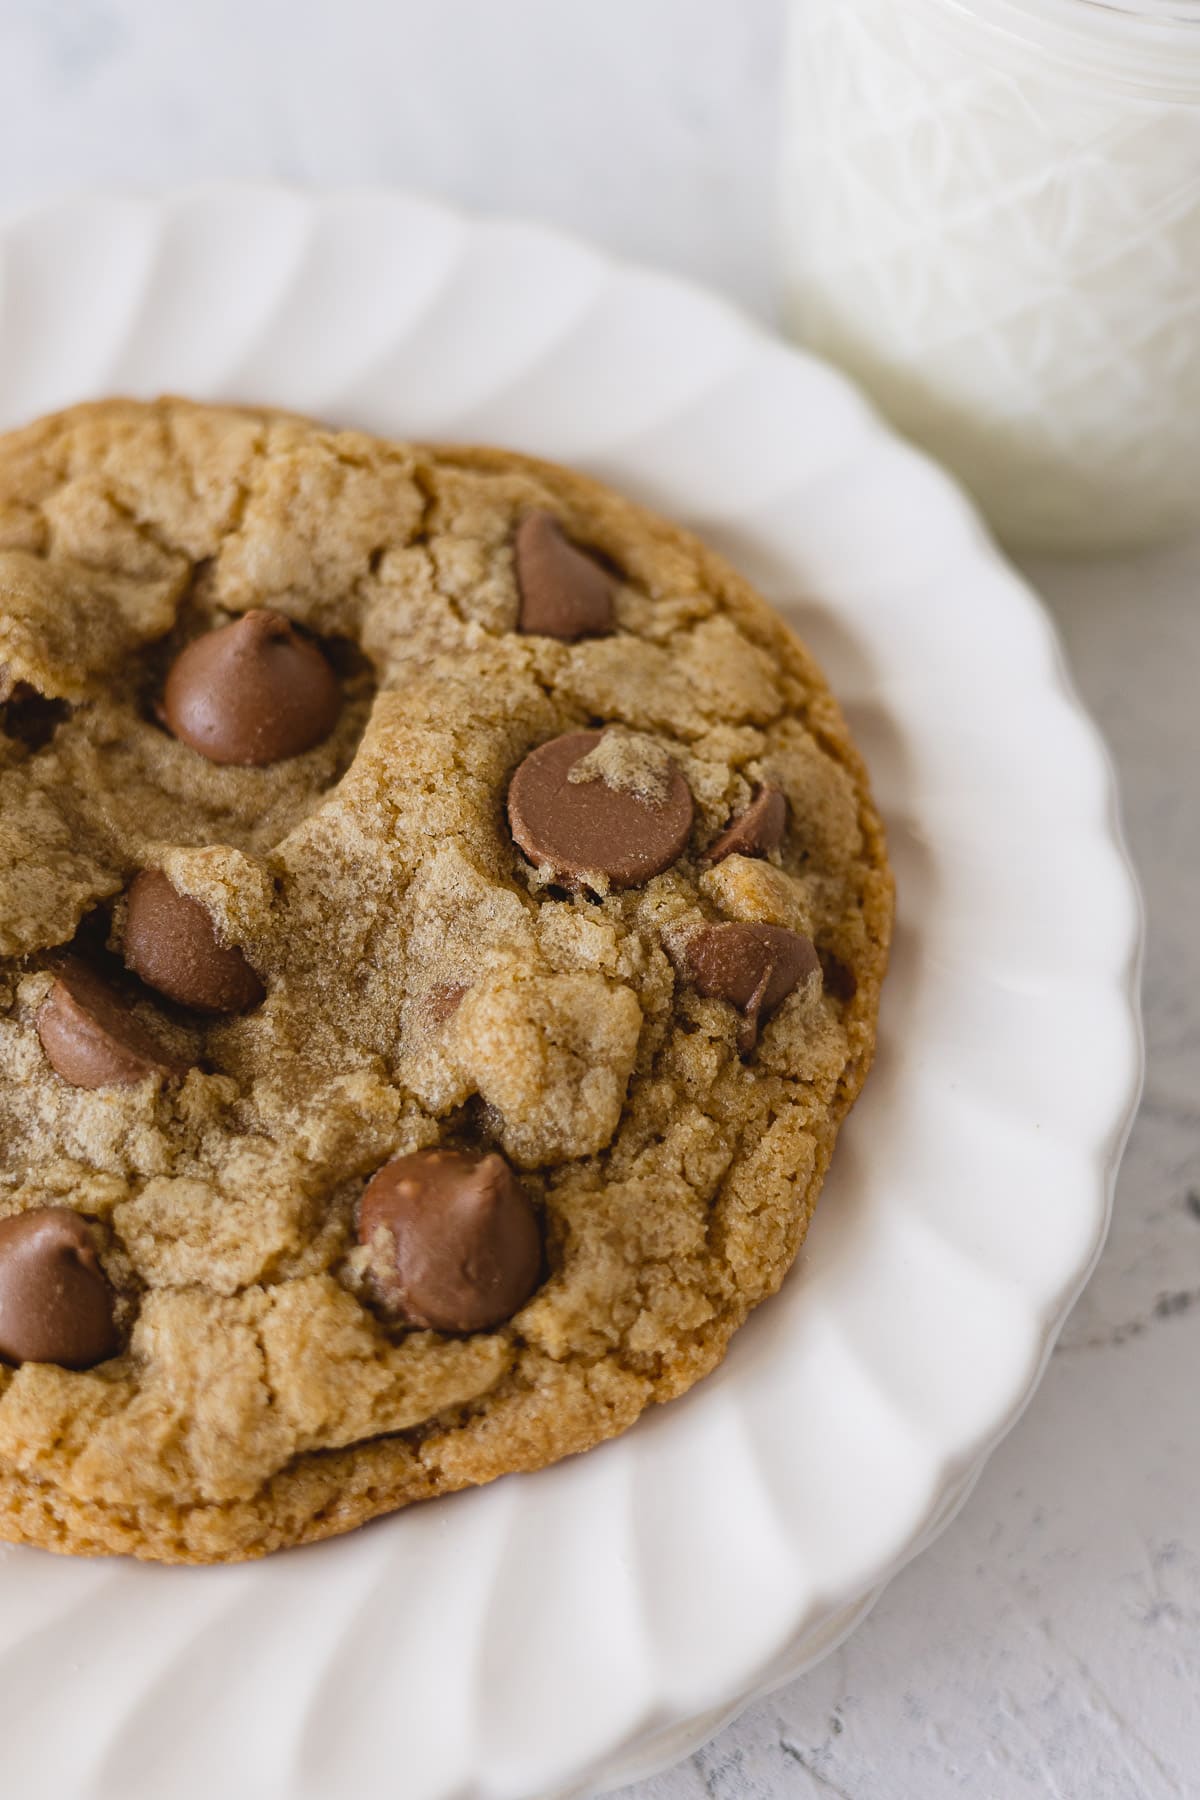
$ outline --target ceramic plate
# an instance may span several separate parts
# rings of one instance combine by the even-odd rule
[[[5,1791],[26,1800],[326,1800],[496,1800],[609,1786],[686,1749],[749,1695],[821,1653],[948,1514],[1026,1399],[1104,1234],[1112,1173],[1140,1077],[1134,990],[1139,918],[1103,749],[1068,688],[1047,620],[948,480],[891,436],[843,378],[763,333],[715,298],[536,228],[476,220],[393,195],[323,197],[232,187],[159,200],[93,198],[31,213],[0,230],[0,427],[78,399],[118,391],[272,403],[386,434],[496,442],[578,465],[692,527],[731,557],[804,633],[843,700],[888,823],[901,898],[875,1072],[840,1144],[806,1249],[781,1294],[753,1316],[712,1378],[617,1441],[558,1468],[424,1506],[339,1541],[239,1568],[187,1571],[0,1552],[0,1720]]]

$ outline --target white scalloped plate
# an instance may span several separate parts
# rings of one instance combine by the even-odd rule
[[[1141,1075],[1135,994],[1139,912],[1102,747],[1067,687],[1047,620],[946,478],[888,434],[847,383],[702,293],[530,226],[474,221],[398,195],[316,197],[232,187],[161,200],[88,199],[33,213],[0,230],[0,427],[79,398],[118,390],[270,402],[390,434],[499,442],[577,464],[692,526],[734,558],[809,638],[845,704],[888,821],[901,905],[874,1075],[844,1136],[804,1254],[781,1294],[753,1316],[715,1376],[617,1441],[555,1469],[414,1509],[352,1537],[243,1568],[183,1571],[6,1550],[0,1556],[0,1722],[5,1792],[31,1800],[319,1800],[491,1800],[610,1785],[684,1752],[752,1694],[823,1654],[885,1580],[945,1520],[1025,1401],[1104,1234],[1112,1174]]]

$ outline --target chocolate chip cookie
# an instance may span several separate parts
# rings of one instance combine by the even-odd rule
[[[892,913],[882,828],[839,710],[805,649],[732,570],[696,540],[579,475],[500,451],[391,444],[282,415],[169,401],[83,406],[0,439],[0,1537],[59,1550],[198,1562],[242,1558],[339,1532],[408,1503],[587,1449],[710,1371],[750,1309],[778,1287],[802,1240],[839,1126],[868,1070]]]

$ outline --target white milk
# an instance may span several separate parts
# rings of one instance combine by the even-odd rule
[[[1131,544],[1200,524],[1200,0],[793,0],[783,158],[785,305],[795,334],[857,375],[890,418],[964,478],[1001,534],[1019,544],[1084,549]]]

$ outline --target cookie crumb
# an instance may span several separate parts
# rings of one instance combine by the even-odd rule
[[[656,804],[665,801],[669,790],[672,764],[669,753],[651,738],[617,728],[605,731],[598,744],[574,764],[566,779],[573,784],[602,780],[611,790],[630,793],[647,802]]]

